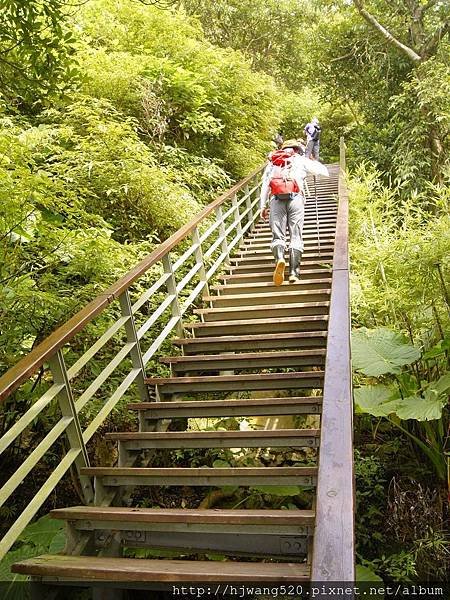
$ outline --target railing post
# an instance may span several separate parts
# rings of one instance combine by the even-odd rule
[[[228,264],[230,259],[227,239],[226,238],[226,232],[224,223],[223,219],[223,215],[221,205],[215,209],[216,217],[217,222],[219,222],[219,234],[222,240],[222,251],[226,256],[224,263]]]
[[[56,354],[49,359],[49,364],[55,384],[64,386],[57,396],[61,412],[63,417],[70,417],[73,419],[66,429],[67,436],[71,450],[72,449],[80,451],[74,462],[76,466],[81,485],[82,491],[86,504],[92,504],[94,501],[94,492],[90,478],[80,475],[80,469],[84,467],[89,467],[89,459],[86,447],[84,443],[82,432],[65,363],[62,351],[60,348]]]
[[[206,283],[202,291],[202,298],[205,298],[209,296],[209,289],[205,266],[204,261],[203,253],[199,233],[197,225],[192,232],[192,241],[196,248],[194,254],[197,265],[200,265],[199,273],[199,277],[200,281]]]
[[[125,329],[128,343],[134,343],[134,346],[130,352],[132,363],[134,369],[139,369],[140,373],[136,379],[140,397],[143,402],[148,402],[149,400],[148,389],[145,380],[145,372],[140,345],[137,335],[136,327],[129,293],[128,289],[120,295],[119,299],[122,315],[128,318],[125,324]]]
[[[346,169],[346,151],[345,153],[346,148],[345,143],[345,139],[342,135],[340,138],[340,169],[342,173],[344,173]]]
[[[176,327],[177,333],[180,337],[184,337],[184,330],[182,320],[181,312],[179,304],[178,293],[176,287],[176,282],[175,277],[173,271],[169,253],[167,253],[162,259],[163,268],[165,273],[169,275],[169,277],[166,283],[168,293],[174,297],[171,303],[172,316],[178,319]]]
[[[244,186],[244,195],[246,195],[247,196],[246,201],[246,208],[248,211],[247,223],[251,223],[251,224],[249,228],[250,233],[253,229],[254,225],[254,221],[252,209],[252,200],[249,185]],[[252,180],[251,185],[253,182]]]
[[[243,234],[242,231],[242,221],[239,209],[237,198],[237,194],[233,194],[232,200],[232,204],[234,208],[233,213],[234,220],[236,223],[236,229],[238,234],[241,239]]]

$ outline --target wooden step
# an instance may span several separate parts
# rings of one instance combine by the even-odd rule
[[[239,247],[239,249],[247,249],[260,246],[271,242],[273,237],[271,232],[261,234],[252,238],[244,238],[243,242]],[[310,232],[308,233],[306,237],[303,237],[305,248],[317,245],[318,233],[316,227]],[[335,232],[322,232],[319,228],[320,240],[326,240],[328,244],[333,242],[335,237]],[[285,240],[288,245],[290,242],[290,237],[287,232]]]
[[[237,266],[244,265],[251,267],[253,263],[257,264],[264,263],[266,268],[274,262],[274,257],[270,252],[265,254],[256,254],[252,256],[238,256],[230,258],[230,262]],[[318,263],[332,260],[333,256],[333,252],[322,247],[320,253],[318,251],[312,253],[304,252],[302,257],[301,266],[306,261]]]
[[[300,351],[285,351],[263,352],[244,353],[232,354],[228,353],[210,355],[212,354],[188,356],[169,356],[160,358],[160,362],[171,365],[171,370],[177,373],[197,371],[230,370],[243,370],[259,368],[291,367],[302,366],[319,366],[324,364],[326,351],[323,349],[311,349]]]
[[[160,448],[176,449],[184,448],[252,448],[289,447],[306,447],[317,448],[319,444],[320,430],[316,429],[282,429],[278,430],[218,431],[196,431],[174,432],[169,431],[159,432],[121,432],[105,434],[105,439],[119,442],[126,451],[139,451],[147,449]]]
[[[264,236],[250,243],[244,243],[239,248],[239,253],[270,248],[272,240],[272,236]],[[316,233],[314,236],[309,239],[303,239],[304,243],[305,252],[310,250],[312,248],[318,248],[318,237]],[[321,246],[334,244],[334,234],[320,234],[319,238]],[[290,241],[288,237],[286,239],[287,248],[290,244]]]
[[[269,562],[263,563],[232,561],[192,561],[116,558],[84,556],[44,555],[15,563],[12,567],[13,572],[36,577],[53,579],[57,577],[60,584],[66,579],[69,583],[86,581],[90,582],[101,581],[109,582],[149,583],[147,584],[177,582],[182,583],[209,582],[220,583],[251,582],[258,585],[267,582],[307,582],[310,576],[310,567],[301,563],[277,563]]]
[[[334,243],[335,235],[335,231],[323,231],[319,230],[319,234],[316,229],[315,229],[310,232],[306,232],[302,237],[305,247],[305,253],[313,251],[320,245],[323,246],[327,244],[332,246]],[[242,245],[239,247],[241,251],[250,249],[256,244],[270,243],[272,239],[272,234],[270,231],[256,238],[254,238],[254,244]],[[286,238],[287,245],[290,242],[288,235]]]
[[[304,245],[304,253],[306,256],[323,249],[334,250],[335,236],[336,235],[327,233],[318,235],[316,233],[310,237],[312,238],[303,239]],[[260,238],[252,244],[242,244],[234,255],[242,255],[251,252],[262,253],[263,250],[270,251],[272,240],[272,235],[268,235]],[[286,245],[285,256],[289,253],[290,242],[289,238],[286,238]]]
[[[147,378],[146,383],[153,386],[157,386],[158,394],[162,394],[210,392],[229,392],[234,391],[300,389],[322,388],[324,371],[300,371],[284,373],[270,373],[235,375],[202,376],[196,377]]]
[[[74,522],[78,521],[103,524],[104,522],[113,523],[136,523],[148,525],[155,524],[218,524],[241,525],[276,525],[297,527],[305,525],[313,527],[315,516],[313,510],[283,510],[261,509],[257,510],[231,509],[201,509],[159,508],[104,507],[90,506],[75,506],[65,508],[53,509],[50,513],[51,518]]]
[[[271,235],[272,232],[269,224],[255,228],[249,236],[244,239],[250,241],[257,239],[262,236],[266,236]],[[337,212],[333,213],[334,214],[323,215],[324,222],[321,222],[322,215],[319,215],[319,228],[328,227],[335,228]],[[314,213],[306,217],[306,219],[303,231],[304,232],[307,230],[312,229],[316,232],[317,222],[317,217],[314,211]],[[290,231],[286,230],[286,235],[289,236],[289,232]]]
[[[300,282],[292,283],[286,281],[280,286],[274,286],[272,282],[240,283],[239,282],[225,285],[214,285],[209,288],[218,292],[221,296],[230,295],[258,293],[259,298],[259,292],[279,292],[280,301],[284,296],[285,292],[292,292],[296,291],[324,289],[331,285],[331,277],[316,278],[308,279],[300,269]],[[212,300],[209,297],[207,301]]]
[[[105,542],[113,531],[116,539],[124,547],[142,548],[170,548],[190,552],[219,552],[223,554],[286,558],[302,558],[307,554],[308,542],[314,532],[314,512],[310,510],[292,510],[166,509],[99,507],[74,507],[52,511],[51,517],[68,520],[71,527],[71,537],[79,540],[82,534],[93,533],[95,546],[100,549],[105,548]]]
[[[283,333],[231,335],[227,336],[195,338],[176,338],[171,341],[175,346],[182,346],[185,354],[191,355],[197,353],[239,351],[290,348],[300,349],[313,347],[318,348],[322,348],[326,346],[327,330],[323,330],[291,332]]]
[[[74,507],[66,509],[58,509],[51,512],[51,517],[68,520],[71,527],[71,537],[76,543],[85,533],[93,533],[95,548],[104,549],[112,532],[122,546],[134,548],[170,548],[190,552],[219,552],[223,554],[286,558],[302,558],[307,554],[308,540],[313,534],[314,514],[312,510],[250,510],[186,509],[102,507]]]
[[[236,275],[239,274],[259,274],[263,272],[266,272],[271,269],[273,274],[274,261],[272,256],[272,260],[268,260],[259,262],[255,262],[230,264],[227,268],[228,273]],[[328,259],[318,255],[315,255],[311,257],[302,257],[300,265],[300,269],[324,268],[329,269],[332,267],[332,257]],[[285,272],[289,267],[287,257],[286,258],[286,267]]]
[[[241,335],[245,335],[250,331],[254,334],[263,334],[267,332],[280,334],[281,333],[317,330],[322,330],[327,327],[328,315],[321,315],[319,316],[282,317],[271,319],[249,319],[211,322],[205,323],[186,323],[185,327],[193,330],[196,337],[201,337]],[[319,295],[309,296],[308,299],[320,301],[327,297],[325,294]]]
[[[308,254],[319,251],[319,245],[321,251],[324,249],[333,250],[334,246],[335,238],[334,234],[320,234],[319,237],[316,233],[311,239],[304,239],[304,254]],[[262,254],[264,249],[267,252],[271,252],[272,236],[265,236],[251,244],[242,244],[233,256],[241,256],[254,252],[257,254]],[[289,254],[290,241],[287,237],[286,242],[285,256]]]
[[[329,308],[329,302],[323,302],[301,303],[295,303],[267,305],[241,306],[224,307],[205,309],[200,309],[193,311],[197,314],[201,315],[202,320],[206,322],[215,321],[221,321],[234,319],[267,318],[273,318],[300,315],[321,315],[328,314]]]
[[[114,467],[89,467],[80,469],[80,475],[100,478],[103,487],[134,486],[199,486],[203,487],[228,485],[249,486],[310,485],[316,485],[317,467],[256,467],[234,468],[211,468],[207,467],[193,468],[136,468]]]
[[[143,418],[147,420],[179,418],[185,417],[198,418],[239,416],[275,416],[301,414],[320,414],[322,404],[322,397],[316,396],[308,397],[262,398],[211,400],[156,402],[135,403],[127,405],[130,410],[140,411]]]
[[[297,284],[292,284],[286,282],[282,286],[264,285],[247,288],[247,284],[243,284],[242,287],[234,286],[230,293],[214,296],[205,297],[205,302],[213,302],[214,308],[223,307],[246,307],[260,305],[271,305],[292,303],[297,304],[324,302],[328,302],[330,297],[331,289],[323,285],[315,289],[302,289],[301,283]],[[186,327],[193,327],[190,322]],[[247,289],[251,293],[245,293]],[[235,293],[232,292],[236,289]]]
[[[270,270],[266,270],[265,272],[253,273],[248,273],[226,274],[219,277],[220,280],[224,281],[228,285],[232,286],[233,285],[243,283],[269,283],[272,281],[273,273],[273,268]],[[331,269],[307,269],[302,269],[302,276],[307,279],[316,278],[325,278],[331,275]],[[287,262],[285,270],[285,273],[289,271],[289,265]]]

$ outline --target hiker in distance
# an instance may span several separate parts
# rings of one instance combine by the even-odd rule
[[[304,184],[307,173],[328,176],[328,169],[320,163],[307,159],[301,155],[301,142],[297,140],[289,140],[284,142],[281,149],[271,153],[270,158],[263,175],[260,199],[260,215],[266,221],[269,213],[267,205],[270,196],[270,226],[272,233],[271,249],[274,255],[276,262],[273,278],[274,285],[279,286],[284,282],[285,266],[286,228],[288,228],[290,236],[289,259],[289,283],[299,283],[300,264],[304,246],[302,235],[305,200]]]
[[[307,142],[305,154],[306,158],[314,158],[315,160],[319,160],[321,128],[317,117],[313,117],[310,123],[307,124],[304,129],[304,133],[306,134],[306,142]]]

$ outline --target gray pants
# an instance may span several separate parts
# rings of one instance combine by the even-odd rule
[[[312,153],[317,161],[319,158],[320,145],[320,141],[318,140],[314,141],[310,140],[307,144],[305,152],[305,156],[306,158],[310,158]]]
[[[270,202],[270,225],[272,233],[271,251],[277,246],[286,247],[286,228],[289,228],[290,240],[290,248],[303,252],[304,246],[302,235],[304,216],[304,210],[305,200],[303,194],[299,193],[294,195],[292,199],[286,200],[279,200],[273,195]]]

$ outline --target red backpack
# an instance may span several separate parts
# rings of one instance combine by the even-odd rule
[[[269,182],[269,185],[272,195],[282,195],[296,193],[300,191],[297,183],[291,174],[292,159],[296,152],[291,148],[287,148],[288,149],[274,151],[270,157],[273,166],[271,178]]]

